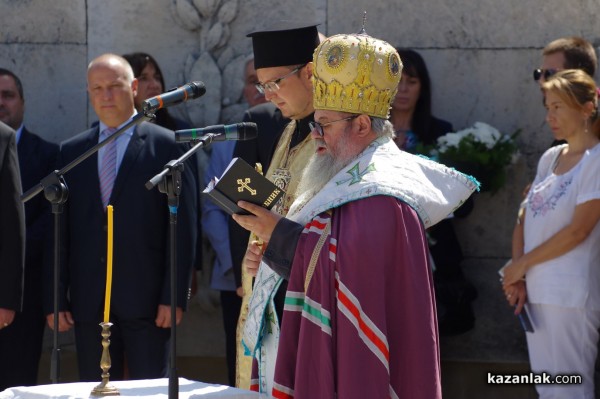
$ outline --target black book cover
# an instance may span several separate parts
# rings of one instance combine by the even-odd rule
[[[242,200],[262,206],[267,209],[271,209],[285,193],[285,192],[278,187],[258,172],[241,158],[234,158],[230,163],[220,178],[214,178],[204,190],[203,194],[208,196],[212,201],[230,215],[234,213],[243,214],[248,214],[248,212],[238,207],[237,202]]]

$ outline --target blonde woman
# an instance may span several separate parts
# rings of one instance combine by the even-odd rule
[[[546,120],[556,139],[564,140],[568,143],[550,148],[541,156],[535,179],[525,201],[524,210],[516,227],[514,237],[523,237],[522,241],[513,239],[513,260],[504,270],[504,292],[510,304],[515,306],[517,315],[527,300],[535,332],[526,334],[532,371],[536,373],[547,372],[553,378],[558,375],[580,375],[583,383],[567,385],[553,384],[535,385],[541,398],[567,397],[572,398],[594,398],[594,365],[597,353],[598,331],[600,323],[600,228],[597,223],[600,218],[600,142],[594,123],[598,117],[598,102],[596,85],[592,78],[580,70],[565,70],[554,75],[542,84],[547,112]]]

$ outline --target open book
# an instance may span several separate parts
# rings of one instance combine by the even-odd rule
[[[212,201],[230,215],[234,213],[243,214],[248,214],[248,212],[238,207],[237,202],[242,200],[262,206],[267,209],[271,209],[280,199],[286,193],[258,172],[241,158],[234,158],[225,170],[220,178],[214,177],[202,193],[208,196]]]

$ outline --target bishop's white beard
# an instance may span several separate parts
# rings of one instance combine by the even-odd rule
[[[349,144],[349,134],[344,132],[337,145],[339,154],[333,154],[329,151],[324,154],[320,155],[316,153],[312,156],[304,170],[296,192],[296,198],[306,192],[311,192],[306,199],[310,199],[317,193],[341,170],[350,163],[350,161],[357,156],[351,152]],[[316,139],[317,145],[324,144],[323,139]]]

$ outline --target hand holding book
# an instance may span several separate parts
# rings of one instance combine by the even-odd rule
[[[521,280],[505,288],[506,298],[510,305],[515,307],[515,312],[524,331],[532,333],[534,332],[534,328],[528,314],[526,299],[526,289],[524,280]],[[498,272],[500,276],[500,281],[503,282],[504,276],[504,269],[511,263],[510,259]]]
[[[258,240],[257,242],[265,243],[262,245],[267,245],[276,226],[282,217],[282,216],[273,211],[270,211],[261,206],[240,200],[239,205],[248,212],[245,214],[232,214],[233,220],[246,230],[251,231]]]
[[[241,158],[234,158],[230,163],[220,178],[215,177],[202,193],[208,196],[211,200],[229,214],[248,214],[248,212],[237,205],[237,201],[246,201],[263,207],[270,210],[285,193],[285,192],[263,176]]]

